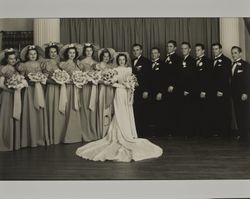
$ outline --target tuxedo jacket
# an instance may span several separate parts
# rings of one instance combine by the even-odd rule
[[[158,92],[163,93],[164,89],[164,78],[165,80],[164,72],[163,72],[165,68],[165,64],[163,60],[159,59],[156,61],[151,61],[151,65],[149,87],[151,97],[153,97],[153,99]]]
[[[229,58],[222,54],[221,56],[213,60],[212,80],[213,81],[212,88],[212,96],[216,98],[217,94],[218,91],[223,93],[223,96],[228,98],[230,95],[230,86],[231,68],[232,63],[231,60]]]
[[[132,60],[132,70],[133,74],[137,77],[139,86],[137,89],[137,92],[141,93],[145,91],[149,92],[149,82],[150,78],[151,64],[150,60],[142,56],[138,59],[138,60],[136,64],[134,66],[134,63],[135,59]]]
[[[203,57],[196,59],[196,68],[195,83],[194,90],[195,88],[195,93],[196,97],[200,98],[200,94],[201,92],[205,92],[206,94],[206,99],[210,97],[211,93],[212,74],[212,66],[213,68],[212,62],[208,57],[204,56]]]
[[[194,58],[190,55],[184,59],[184,57],[181,61],[181,64],[179,70],[178,82],[177,86],[177,90],[180,97],[183,97],[184,95],[184,91],[189,92],[188,96],[193,96],[194,94],[194,80],[195,76],[196,62]]]
[[[247,94],[249,98],[250,96],[250,68],[249,63],[241,59],[240,60],[233,63],[231,69],[232,73],[230,74],[232,75],[231,80],[232,94],[235,100],[241,100],[241,95],[243,94]],[[235,68],[234,70],[233,72],[233,68]]]
[[[166,57],[165,62],[165,71],[164,69],[165,77],[165,85],[166,91],[169,86],[173,86],[174,88],[173,92],[175,93],[176,89],[175,89],[177,85],[179,69],[181,61],[181,58],[175,53],[172,54]]]

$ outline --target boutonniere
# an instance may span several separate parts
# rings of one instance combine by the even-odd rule
[[[186,66],[186,62],[184,60],[182,64],[185,69]]]
[[[201,62],[200,61],[199,66],[202,66],[203,64],[203,62]]]

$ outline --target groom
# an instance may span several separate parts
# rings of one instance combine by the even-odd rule
[[[132,61],[132,70],[135,75],[138,79],[139,87],[137,87],[135,91],[134,102],[134,107],[135,117],[138,134],[143,137],[149,135],[148,129],[149,117],[150,114],[148,110],[149,100],[149,82],[151,67],[151,62],[146,58],[142,55],[143,50],[142,45],[138,44],[134,44],[132,47],[132,51],[134,58]]]

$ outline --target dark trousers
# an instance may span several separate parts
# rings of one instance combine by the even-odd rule
[[[231,123],[232,119],[231,114],[231,108],[230,99],[225,97],[219,97],[221,98],[216,97],[211,100],[211,133],[216,134],[217,134],[222,137],[231,137]]]
[[[166,134],[171,134],[172,136],[176,136],[177,134],[177,127],[179,119],[178,110],[178,101],[179,101],[175,93],[169,93],[171,94],[167,94],[164,100],[165,101],[164,108],[165,109],[164,113],[165,117],[164,127]]]
[[[149,110],[149,127],[150,133],[149,131],[149,136],[161,137],[166,135],[164,131],[164,126],[165,120],[166,122],[165,115],[164,104],[163,99],[159,101],[156,100],[156,97],[157,93],[151,93],[148,106]]]
[[[139,137],[148,137],[149,133],[149,110],[148,106],[149,102],[149,99],[143,99],[142,96],[142,92],[140,91],[135,91],[134,100],[134,106],[133,104],[134,109],[134,113],[136,126],[137,132]]]
[[[192,137],[194,136],[195,126],[195,112],[194,99],[190,96],[183,96],[181,97],[180,97],[178,109],[179,116],[178,129],[177,134],[181,136]]]
[[[249,104],[248,100],[244,101],[243,101],[236,99],[235,98],[234,103],[235,113],[237,125],[240,137],[240,140],[243,142],[249,142],[250,135],[250,131],[249,118],[250,120],[249,113]]]
[[[211,103],[209,99],[207,98],[203,99],[198,99],[196,100],[195,109],[195,135],[201,137],[207,137],[211,136],[211,130],[210,126],[211,122]]]

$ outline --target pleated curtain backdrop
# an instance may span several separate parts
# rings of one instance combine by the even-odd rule
[[[197,43],[201,43],[205,44],[206,50],[209,57],[211,56],[211,43],[219,41],[219,18],[72,18],[61,18],[61,42],[65,44],[75,42],[80,43],[91,42],[99,44],[102,47],[111,47],[118,51],[124,51],[131,52],[131,45],[135,43],[139,43],[143,45],[145,56],[150,57],[150,49],[155,46],[160,48],[164,58],[166,54],[166,44],[168,40],[176,40],[179,48],[182,41],[189,41],[193,47]]]

